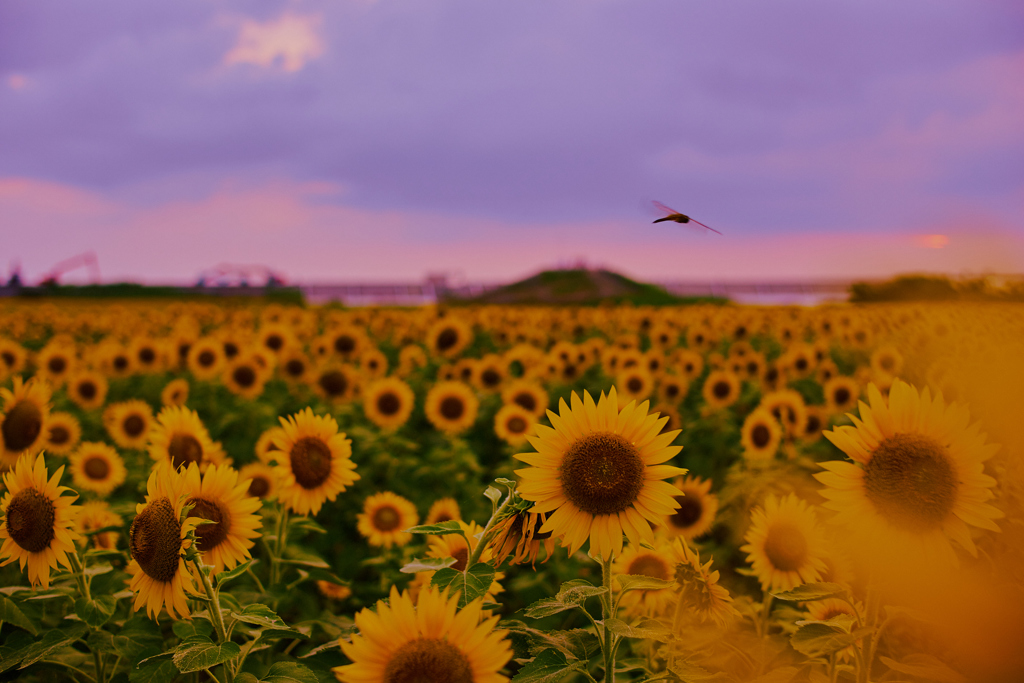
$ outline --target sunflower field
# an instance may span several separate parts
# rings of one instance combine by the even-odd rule
[[[1024,670],[1024,353],[1024,316],[1018,304],[908,304],[803,308],[738,306],[458,307],[351,309],[237,301],[8,301],[0,304],[0,677],[18,681],[285,683],[451,683],[644,681],[814,683],[1019,681]]]

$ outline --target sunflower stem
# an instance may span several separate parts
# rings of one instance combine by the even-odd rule
[[[85,574],[84,567],[76,551],[67,554],[79,588],[82,595],[87,601],[91,600],[91,595],[89,582]]]
[[[607,591],[601,595],[603,632],[602,646],[604,658],[604,683],[615,683],[615,657],[616,645],[613,641],[613,636],[608,625],[608,620],[614,618],[614,611],[612,597],[612,568],[613,558],[606,559],[602,557],[602,585]]]
[[[511,491],[505,499],[499,508],[493,512],[480,535],[480,539],[474,547],[465,567],[464,573],[468,571],[474,564],[478,562],[488,540],[487,536],[493,528],[495,522],[509,504],[513,497]]]
[[[280,567],[286,545],[288,524],[288,509],[283,505],[279,504],[279,511],[277,525],[277,532],[275,540],[275,546],[271,563],[271,570],[269,583],[269,587],[273,588],[278,582],[280,578],[281,568]]]
[[[219,591],[215,590],[203,566],[198,559],[193,559],[193,563],[202,582],[205,591],[210,601],[209,610],[213,619],[213,624],[220,643],[225,643],[229,640],[225,626],[219,599]],[[233,683],[233,672],[230,661],[223,663],[225,683]]]

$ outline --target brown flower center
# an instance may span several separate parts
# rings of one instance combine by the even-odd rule
[[[453,347],[458,343],[459,335],[457,331],[453,328],[444,328],[436,339],[436,346],[437,350],[443,352]]]
[[[0,352],[0,358],[8,368],[13,368],[17,360],[15,356],[12,352],[8,351]]]
[[[334,343],[334,348],[338,353],[345,354],[351,353],[356,348],[356,343],[354,338],[346,334],[342,334],[335,338]]]
[[[866,496],[880,514],[895,526],[912,531],[924,531],[940,527],[955,505],[959,481],[944,446],[930,437],[919,434],[899,433],[885,439],[878,445],[864,469],[864,483]]]
[[[123,422],[123,431],[131,437],[137,437],[144,431],[146,424],[145,420],[140,415],[129,415]]]
[[[501,382],[502,377],[500,373],[492,368],[487,368],[481,374],[481,381],[484,386],[491,388],[498,386]]]
[[[324,372],[319,378],[318,383],[321,388],[328,397],[336,397],[344,395],[348,387],[348,381],[345,375],[341,371],[335,370]]]
[[[680,393],[680,389],[679,385],[674,383],[670,383],[665,386],[665,394],[666,398],[670,399],[676,399]]]
[[[457,561],[450,567],[460,572],[464,571],[467,565],[469,556],[469,551],[468,547],[459,547],[452,552],[452,555]]]
[[[181,547],[181,527],[168,498],[164,497],[150,502],[136,517],[130,528],[129,537],[131,555],[148,576],[160,582],[170,582],[177,572]]]
[[[389,532],[398,528],[401,522],[401,517],[398,511],[393,507],[388,504],[377,509],[373,514],[372,519],[374,528],[380,531]]]
[[[763,448],[769,444],[771,437],[771,433],[768,427],[763,424],[756,424],[751,432],[751,440],[757,448]]]
[[[402,403],[400,399],[395,393],[389,391],[380,395],[377,399],[376,405],[378,410],[382,415],[391,416],[397,414],[401,407]]]
[[[87,459],[83,465],[83,470],[86,476],[90,479],[98,481],[104,481],[110,472],[110,466],[106,459],[100,456],[94,456]]]
[[[440,408],[440,413],[445,419],[454,421],[462,417],[465,411],[465,406],[463,401],[460,397],[454,396],[448,396],[441,401]]]
[[[833,399],[836,405],[842,406],[847,404],[851,396],[849,389],[845,387],[838,387],[833,394]]]
[[[175,433],[170,440],[168,447],[168,452],[170,456],[173,467],[176,469],[182,466],[186,466],[190,463],[201,463],[203,458],[203,450],[201,444],[195,437],[190,434],[182,433]]]
[[[527,428],[527,422],[522,417],[514,416],[506,422],[506,429],[513,434],[521,434],[525,432]]]
[[[26,400],[20,400],[7,413],[0,428],[6,450],[13,452],[23,451],[32,445],[38,437],[42,429],[43,415],[39,407],[30,401]]]
[[[290,359],[285,365],[285,370],[288,375],[292,377],[301,377],[306,368],[305,363],[298,359]]]
[[[329,476],[331,471],[332,455],[327,444],[319,438],[311,437],[301,437],[292,447],[290,453],[291,469],[296,480],[304,489],[314,489],[320,486]]]
[[[262,499],[268,494],[271,488],[270,483],[264,476],[254,476],[250,482],[248,490],[248,495]]]
[[[718,381],[713,385],[712,390],[713,395],[719,400],[723,400],[729,396],[731,392],[731,385],[725,381]]]
[[[95,398],[98,392],[98,388],[92,380],[83,380],[77,384],[77,391],[80,396],[87,401]]]
[[[56,375],[63,373],[67,366],[66,360],[60,356],[54,356],[49,359],[47,366],[50,372]]]
[[[67,443],[70,439],[71,435],[68,429],[61,425],[56,425],[49,428],[49,442],[53,445],[60,446]]]
[[[277,334],[269,334],[264,341],[266,347],[276,352],[282,348],[284,344],[284,338]]]
[[[807,539],[799,528],[789,523],[780,522],[772,524],[768,530],[764,546],[764,552],[772,566],[781,571],[794,571],[802,567],[808,557],[808,546]]]
[[[148,365],[153,363],[156,359],[156,353],[154,349],[147,347],[141,349],[138,353],[138,358],[143,364]]]
[[[41,552],[49,546],[54,537],[55,508],[52,501],[34,488],[26,488],[14,495],[6,511],[6,526],[8,534],[23,550],[35,553]]]
[[[699,521],[703,512],[703,505],[698,495],[675,496],[675,499],[681,506],[670,516],[671,524],[678,529],[687,529]]]
[[[115,369],[120,372],[126,370],[128,366],[129,362],[127,357],[123,355],[116,355],[113,360],[113,365]]]
[[[198,354],[197,361],[199,365],[205,368],[211,366],[215,363],[216,359],[215,353],[209,350],[204,350]]]
[[[187,501],[195,506],[188,512],[188,517],[208,520],[212,523],[201,524],[195,528],[198,549],[202,552],[212,550],[226,540],[231,522],[230,512],[222,506],[219,502],[204,498],[191,498]]]
[[[669,568],[661,558],[648,554],[642,554],[633,560],[629,565],[626,573],[632,575],[642,575],[664,580],[669,580]]]
[[[574,442],[567,451],[560,467],[560,481],[566,497],[580,509],[592,515],[615,514],[628,508],[637,498],[643,486],[645,465],[636,447],[619,434],[608,432],[594,432],[586,435]]]
[[[644,387],[644,383],[640,378],[636,377],[630,377],[627,382],[627,387],[631,394],[638,394]]]
[[[403,644],[390,658],[383,673],[383,683],[474,683],[472,668],[468,659],[458,648],[447,641],[433,638],[419,638]]]
[[[233,370],[232,375],[234,382],[244,389],[251,387],[256,383],[256,374],[253,368],[247,365],[241,365]]]

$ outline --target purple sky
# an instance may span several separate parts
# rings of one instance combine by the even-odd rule
[[[3,0],[0,11],[0,278],[15,258],[32,281],[64,257],[95,250],[105,279],[186,280],[220,262],[268,264],[294,280],[417,279],[429,271],[454,270],[472,279],[501,280],[576,257],[648,278],[720,279],[881,275],[910,270],[961,272],[1024,271],[1024,5],[1018,0],[785,0],[781,1],[613,0],[334,0],[326,1],[181,0],[159,4],[123,0]],[[724,232],[725,238],[651,222],[650,199],[671,205]]]

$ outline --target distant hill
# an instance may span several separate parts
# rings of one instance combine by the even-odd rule
[[[674,296],[658,286],[635,281],[620,274],[606,270],[572,269],[544,271],[531,277],[469,299],[461,299],[456,303],[477,304],[537,305],[588,305],[632,303],[636,305],[674,305],[698,303],[725,303],[724,299],[708,297],[687,298]]]

